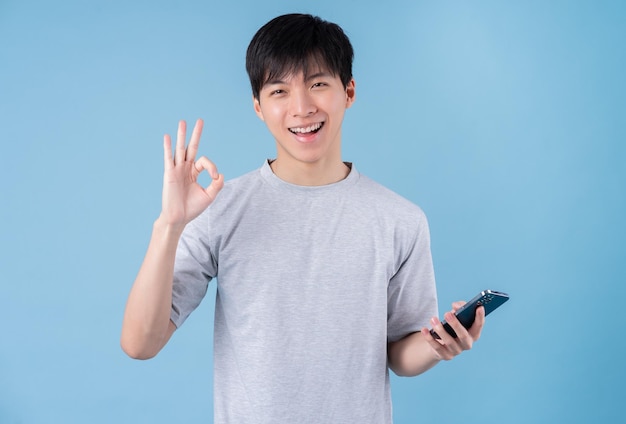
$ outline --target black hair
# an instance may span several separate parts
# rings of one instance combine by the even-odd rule
[[[288,14],[274,18],[258,30],[248,46],[246,57],[246,68],[250,81],[254,98],[258,99],[260,91],[267,82],[302,71],[306,77],[310,72],[314,72],[321,68],[328,71],[334,76],[338,75],[345,88],[352,77],[353,48],[348,38],[342,29],[338,25],[308,14]]]

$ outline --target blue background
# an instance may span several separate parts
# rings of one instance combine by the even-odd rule
[[[626,216],[625,129],[626,3],[619,1],[285,1],[71,1],[47,2],[0,0],[0,133],[4,155],[0,166],[1,208],[0,298],[3,321],[0,343],[0,423],[122,423],[211,422],[212,413],[212,326],[214,286],[203,303],[156,358],[145,362],[127,359],[118,344],[125,299],[143,257],[160,204],[163,133],[175,133],[178,119],[206,119],[201,149],[229,179],[259,166],[275,152],[272,138],[254,114],[244,63],[245,48],[257,28],[276,15],[293,11],[314,13],[342,25],[354,44],[357,103],[347,112],[344,128],[344,156],[366,174],[419,204],[430,218],[441,310],[488,287],[511,293],[512,300],[489,317],[483,336],[475,349],[416,378],[392,378],[395,422],[532,423],[620,422],[625,372],[622,349]]]

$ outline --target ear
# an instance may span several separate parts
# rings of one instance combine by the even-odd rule
[[[346,87],[346,109],[351,107],[354,102],[356,98],[355,86],[356,86],[354,78],[352,78],[348,83]]]
[[[259,118],[260,119],[263,121],[264,121],[264,119],[259,99],[253,96],[253,105],[255,112]]]

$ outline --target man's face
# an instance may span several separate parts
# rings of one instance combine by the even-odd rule
[[[353,79],[344,87],[339,77],[323,69],[309,74],[305,79],[303,71],[266,83],[260,91],[259,98],[254,100],[254,110],[265,123],[277,142],[277,161],[282,162],[282,166],[297,166],[302,163],[311,164],[320,163],[325,164],[329,161],[341,161],[341,126],[345,110],[352,105],[355,98],[355,84]]]

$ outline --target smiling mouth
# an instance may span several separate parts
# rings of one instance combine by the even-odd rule
[[[324,123],[325,122],[321,122],[313,124],[312,124],[306,127],[297,127],[289,128],[289,131],[293,133],[293,134],[300,135],[312,134],[317,132],[323,127]]]

